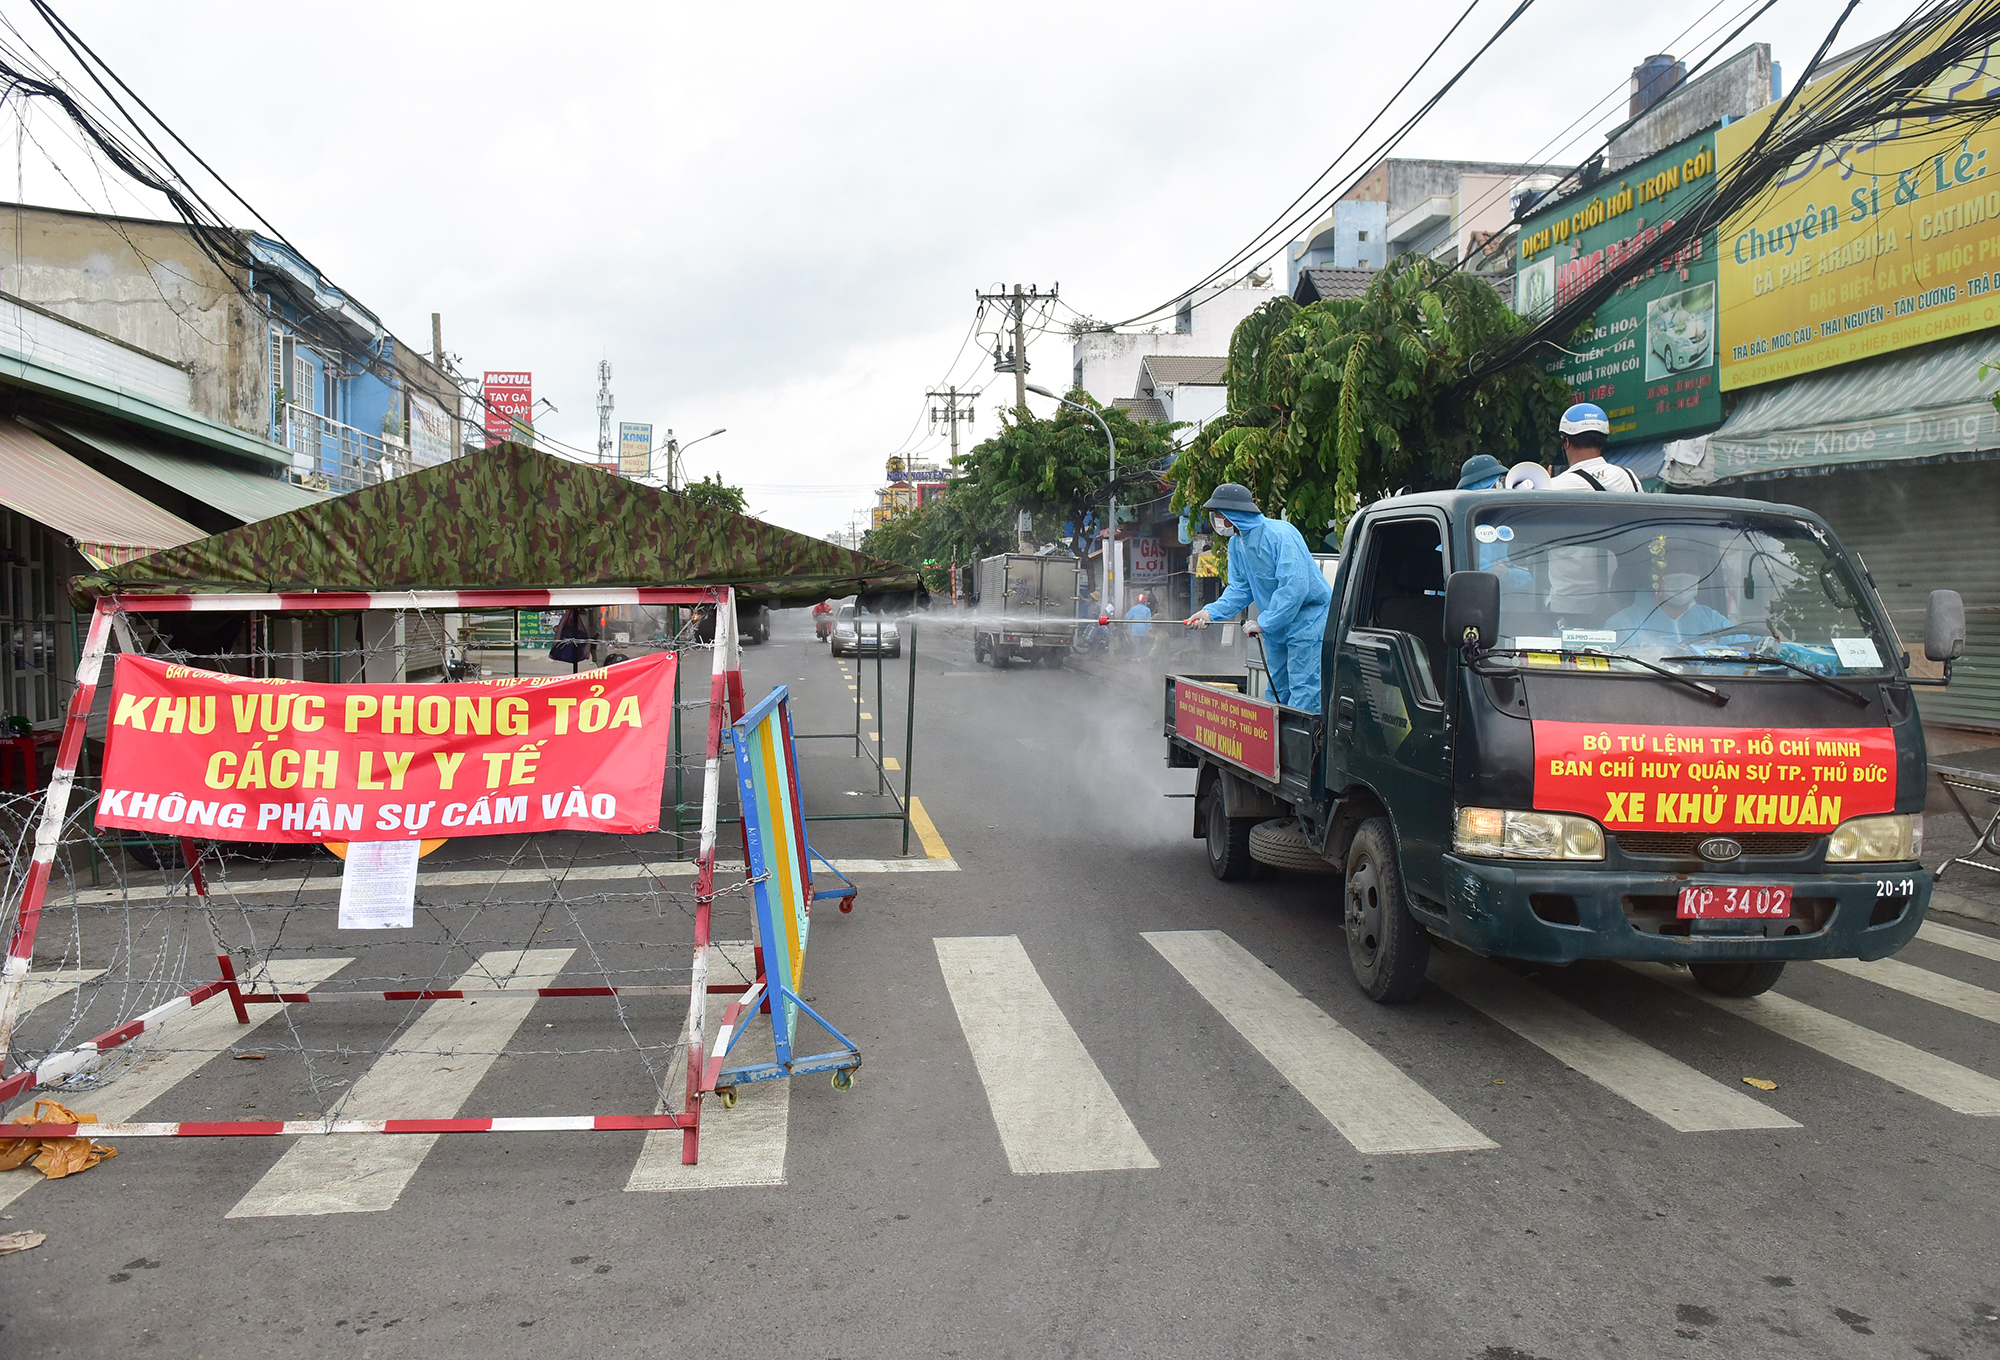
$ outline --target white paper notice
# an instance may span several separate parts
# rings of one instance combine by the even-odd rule
[[[1881,665],[1878,649],[1871,638],[1835,638],[1830,640],[1843,667],[1847,669],[1878,669]]]
[[[421,841],[413,839],[403,841],[349,842],[342,881],[338,926],[343,929],[412,928],[416,879]]]

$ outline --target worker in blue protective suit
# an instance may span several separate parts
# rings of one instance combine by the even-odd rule
[[[1205,503],[1215,533],[1226,541],[1229,584],[1222,596],[1188,619],[1188,626],[1199,628],[1241,612],[1249,603],[1257,603],[1267,667],[1274,695],[1285,705],[1313,713],[1321,712],[1322,646],[1332,591],[1299,530],[1284,521],[1264,518],[1246,487],[1224,482]]]

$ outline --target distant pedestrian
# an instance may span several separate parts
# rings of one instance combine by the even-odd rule
[[[1124,616],[1128,623],[1128,646],[1135,656],[1149,656],[1153,648],[1152,623],[1153,614],[1147,594],[1141,593],[1136,596],[1134,603]]]

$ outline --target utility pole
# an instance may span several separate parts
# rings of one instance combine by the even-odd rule
[[[929,390],[926,395],[933,403],[930,410],[930,422],[933,432],[939,422],[947,423],[951,452],[951,465],[955,470],[959,454],[959,422],[971,422],[974,418],[973,400],[977,393],[959,393],[953,385],[944,391]],[[941,408],[936,404],[941,400],[947,403]],[[959,408],[962,400],[965,407]]]
[[[598,366],[599,386],[597,405],[599,420],[598,443],[598,460],[600,464],[609,464],[616,461],[616,450],[613,438],[612,416],[615,403],[610,388],[612,367],[608,360],[602,360]]]
[[[441,322],[441,313],[431,313],[432,348],[433,364],[442,374],[445,370],[445,357],[442,343]]]
[[[668,491],[679,491],[678,478],[679,444],[672,429],[668,429],[665,447],[667,458],[667,468],[666,483]]]
[[[1026,290],[1019,284],[1012,285],[1011,292],[976,293],[978,302],[998,304],[1010,312],[1013,337],[1013,350],[1003,358],[999,342],[996,337],[994,372],[1012,372],[1015,380],[1017,410],[1025,409],[1027,372],[1029,367],[1026,352],[1025,318],[1030,307],[1055,302],[1059,294],[1059,282],[1046,294],[1040,293],[1038,285],[1032,285]]]

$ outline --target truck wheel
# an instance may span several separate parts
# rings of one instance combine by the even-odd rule
[[[988,647],[988,658],[991,664],[995,669],[1002,670],[1006,669],[1010,656],[1009,650],[997,643]]]
[[[1347,857],[1344,921],[1351,969],[1358,985],[1368,998],[1388,1005],[1414,999],[1424,986],[1430,943],[1429,934],[1409,913],[1390,823],[1385,816],[1367,820],[1356,833]]]
[[[1209,796],[1206,817],[1206,842],[1209,867],[1213,877],[1221,881],[1242,881],[1259,875],[1259,867],[1250,854],[1250,834],[1259,819],[1227,817],[1222,792],[1218,788]]]
[[[1753,960],[1731,960],[1690,963],[1690,970],[1698,984],[1709,992],[1723,997],[1744,998],[1759,995],[1771,989],[1780,978],[1785,968],[1785,961]]]

